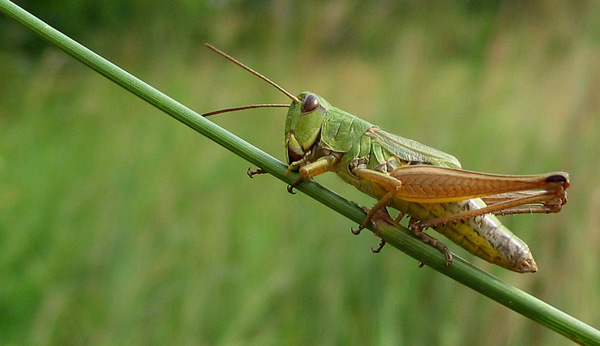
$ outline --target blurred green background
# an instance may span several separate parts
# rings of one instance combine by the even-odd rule
[[[247,179],[249,164],[114,85],[2,15],[0,27],[0,344],[48,344],[333,345],[397,344],[418,345],[564,345],[569,341],[426,267],[419,270],[416,261],[389,246],[377,256],[368,250],[379,243],[368,231],[356,237],[349,233],[353,223],[305,196],[287,194],[284,184],[268,175]],[[518,275],[475,258],[437,234],[454,251],[509,282],[596,327],[600,326],[599,270],[600,248],[600,4],[596,1],[383,2],[303,1],[44,1],[18,1],[26,9],[83,44],[199,112],[252,103],[290,101],[273,88],[203,47],[208,41],[256,69],[295,94],[308,89],[320,94],[333,104],[393,132],[456,155],[467,169],[508,174],[531,174],[562,170],[570,172],[569,202],[560,214],[503,217],[506,224],[530,245],[540,269],[536,274]],[[218,115],[213,121],[283,160],[283,108]],[[317,180],[359,204],[372,205],[374,201],[329,175]]]

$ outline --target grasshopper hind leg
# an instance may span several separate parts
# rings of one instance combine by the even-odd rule
[[[400,227],[400,226],[397,220],[404,215],[400,214],[394,220],[389,214],[386,208],[384,207],[375,210],[375,208],[368,209],[370,208],[362,207],[368,214],[372,214],[372,216],[369,220],[374,226],[375,235],[381,238],[381,241],[378,248],[372,249],[374,253],[379,253],[386,243],[385,239],[382,236],[381,231],[385,226]],[[453,260],[453,257],[450,251],[445,244],[424,232],[410,228],[412,233],[423,242],[439,250],[446,258],[446,266],[450,266]],[[414,223],[416,221],[411,218],[410,223]],[[422,267],[424,263],[420,263],[418,267]]]
[[[433,237],[422,231],[418,228],[412,226],[418,221],[413,218],[411,218],[409,222],[409,228],[414,235],[420,239],[425,243],[437,249],[441,252],[446,256],[446,266],[450,266],[453,260],[453,257],[450,251],[444,243],[438,240]],[[422,268],[422,262],[420,266]]]
[[[364,208],[367,213],[365,220],[360,224],[358,229],[352,231],[353,234],[359,234],[371,221],[375,227],[377,237],[381,237],[378,222],[383,222],[397,227],[404,214],[400,213],[395,220],[389,215],[386,208],[393,200],[402,186],[401,180],[395,178],[386,173],[390,168],[388,166],[393,165],[393,162],[388,162],[384,165],[379,165],[377,170],[364,168],[361,162],[357,162],[351,169],[352,174],[356,176],[360,179],[364,179],[374,183],[386,192],[371,209]],[[437,249],[445,255],[446,259],[446,265],[449,266],[452,262],[453,258],[451,253],[445,244],[423,232],[420,227],[412,227],[412,225],[418,225],[412,217],[409,223],[411,225],[410,229],[414,235],[425,243],[430,245]],[[383,240],[381,246],[373,252],[379,252],[385,243]]]

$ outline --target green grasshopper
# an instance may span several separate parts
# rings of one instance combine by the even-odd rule
[[[367,217],[353,233],[357,234],[388,206],[399,210],[398,221],[405,215],[410,216],[409,228],[420,238],[445,253],[448,266],[452,260],[451,254],[443,244],[421,231],[431,227],[476,256],[510,270],[523,273],[537,271],[537,266],[527,244],[516,236],[497,219],[495,215],[527,213],[556,213],[567,202],[566,191],[569,185],[568,173],[562,172],[534,175],[501,175],[475,172],[463,170],[459,161],[453,156],[415,141],[386,132],[364,120],[333,106],[323,98],[311,92],[303,92],[296,97],[264,76],[207,43],[207,47],[274,86],[292,100],[291,104],[261,104],[225,109],[204,114],[204,116],[259,107],[288,107],[285,128],[285,142],[288,172],[297,171],[300,177],[287,188],[290,193],[300,183],[327,172],[335,172],[341,179],[379,201],[367,213]],[[266,173],[260,169],[248,174]],[[377,252],[386,243],[383,239],[381,245]]]

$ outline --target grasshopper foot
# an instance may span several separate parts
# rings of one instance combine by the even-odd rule
[[[355,235],[359,235],[364,228],[366,228],[367,224],[370,222],[372,222],[376,229],[376,231],[375,235],[379,237],[379,232],[377,229],[377,225],[373,220],[373,216],[371,215],[371,211],[372,209],[366,207],[362,207],[362,208],[367,214],[366,218],[363,221],[356,230],[355,230],[351,228],[351,232]]]
[[[374,214],[372,209],[363,206],[362,209],[367,213],[367,217],[359,226],[358,230],[352,230],[352,233],[356,235],[360,233],[366,226],[370,221],[374,227],[374,234],[381,239],[380,243],[377,248],[371,248],[372,253],[379,253],[385,245],[386,241],[381,235],[381,228],[380,228],[383,224],[388,225],[393,225],[393,221],[387,212],[386,207],[376,210]]]
[[[358,235],[371,221],[375,229],[375,235],[380,237],[380,231],[378,225],[376,221],[380,219],[384,220],[387,216],[387,219],[391,220],[391,218],[387,212],[386,208],[381,206],[377,207],[370,208],[366,207],[361,207],[367,214],[363,221],[356,230],[352,229],[351,230],[354,235]]]
[[[351,233],[354,235],[358,235],[362,232],[361,231],[366,227],[361,224],[356,230],[352,228],[351,229]]]
[[[386,243],[385,239],[381,238],[381,240],[379,246],[376,248],[371,248],[371,251],[374,253],[379,253],[385,245]]]
[[[250,178],[253,178],[254,175],[261,174],[265,174],[268,173],[264,170],[260,168],[256,170],[252,170],[251,168],[248,168],[247,173]]]
[[[300,177],[293,182],[287,187],[287,191],[292,194],[295,194],[294,189],[295,188],[301,183],[305,180],[310,180],[310,178],[305,177],[307,176],[300,175]],[[287,172],[286,173],[287,175]]]

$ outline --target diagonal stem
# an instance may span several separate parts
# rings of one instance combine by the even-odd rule
[[[75,58],[112,81],[181,122],[290,185],[297,178],[297,174],[285,175],[287,166],[271,156],[207,120],[198,114],[61,33],[8,0],[0,0],[0,11]],[[446,267],[446,258],[435,249],[423,243],[404,228],[388,225],[381,225],[380,230],[382,236],[388,243],[438,271],[527,317],[579,343],[592,344],[600,344],[600,331],[474,266],[456,256],[451,266]],[[313,198],[357,223],[365,219],[365,212],[355,204],[314,182],[301,183],[297,188]]]

